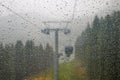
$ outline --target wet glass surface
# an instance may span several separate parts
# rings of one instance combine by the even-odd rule
[[[0,80],[119,80],[120,78],[120,0],[0,0]]]

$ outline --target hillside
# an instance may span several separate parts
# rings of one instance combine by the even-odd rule
[[[87,77],[85,67],[83,67],[80,63],[75,60],[74,60],[70,62],[61,63],[60,66],[59,79],[62,80],[88,80]],[[53,80],[53,70],[51,69],[47,71],[42,74],[36,75],[30,77],[25,79],[26,80]]]

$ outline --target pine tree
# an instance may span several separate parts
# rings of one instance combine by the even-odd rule
[[[116,80],[120,79],[120,73],[119,69],[120,65],[120,46],[120,27],[120,12],[118,11],[119,12],[115,12],[111,15],[108,15],[103,18],[99,19],[96,15],[94,20],[91,28],[87,27],[82,33],[81,36],[78,37],[76,41],[75,48],[76,46],[76,53],[77,57],[76,58],[81,60],[85,63],[83,64],[87,64],[83,66],[87,66],[88,75],[90,80],[96,79],[99,80]]]
[[[15,65],[16,67],[15,66],[16,74],[16,80],[22,80],[23,76],[24,78],[25,72],[25,59],[24,46],[22,42],[22,41],[19,40],[19,42],[18,40],[15,46],[15,54],[16,52],[15,59]]]
[[[33,68],[34,63],[33,59],[34,61],[33,57],[34,59],[33,47],[34,49],[34,42],[30,40],[27,40],[25,46],[25,65],[26,63],[25,67],[26,71],[26,75],[32,75],[32,72],[34,72],[33,70],[34,66]]]

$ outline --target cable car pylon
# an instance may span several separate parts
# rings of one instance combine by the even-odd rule
[[[48,35],[51,33],[49,32],[54,32],[55,34],[55,47],[54,60],[54,80],[59,80],[59,57],[58,59],[59,53],[58,55],[59,51],[58,49],[60,48],[58,48],[59,46],[58,39],[59,41],[59,34],[60,30],[62,33],[63,31],[65,35],[69,34],[71,32],[70,29],[64,28],[65,29],[55,28],[53,29],[47,28],[40,31],[43,33]],[[47,23],[60,23],[60,22],[54,21],[56,22],[52,21],[53,22],[48,21],[50,22],[44,22]],[[65,22],[65,20],[64,23],[68,23],[68,21]],[[62,23],[63,23],[62,21],[61,24]]]

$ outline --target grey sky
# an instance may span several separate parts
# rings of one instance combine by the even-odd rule
[[[13,43],[17,40],[22,40],[24,41],[28,39],[34,39],[37,44],[39,43],[46,44],[46,42],[49,42],[52,46],[54,42],[54,36],[53,32],[50,36],[48,34],[48,36],[41,33],[41,29],[43,29],[47,27],[41,22],[44,21],[56,21],[64,20],[64,21],[72,19],[74,3],[75,3],[75,0],[0,0],[0,4],[1,3],[5,5],[14,11],[19,14],[27,20],[37,25],[37,27],[27,22],[14,14],[5,8],[1,6],[0,7],[0,42],[9,43]],[[120,1],[118,0],[76,0],[77,2],[75,10],[73,22],[68,25],[68,28],[70,28],[72,32],[67,36],[62,33],[60,33],[60,41],[59,39],[60,47],[60,52],[63,52],[64,48],[64,46],[69,45],[74,45],[74,43],[77,37],[85,28],[88,21],[91,23],[93,19],[93,18],[96,14],[100,16],[103,16],[110,13],[115,10],[119,10],[120,5],[119,4]],[[65,24],[55,24],[55,26],[63,28],[65,27]],[[51,27],[51,24],[48,26]]]
[[[1,6],[0,7],[0,16],[1,20],[0,25],[1,39],[2,37],[5,39],[1,40],[0,39],[1,43],[2,41],[7,42],[8,40],[12,42],[14,42],[14,40],[20,39],[24,39],[26,38],[31,39],[35,39],[37,43],[38,42],[42,39],[41,38],[43,39],[44,43],[47,42],[48,38],[53,42],[53,35],[51,36],[47,36],[39,32],[41,31],[38,28],[42,29],[47,27],[42,23],[42,21],[57,20],[57,21],[64,20],[71,20],[73,12],[73,8],[74,6],[75,0],[0,0],[0,4],[1,3],[7,6],[17,13],[24,17],[26,19],[37,25],[38,27],[33,26],[32,24],[28,23],[17,16],[16,17],[13,13]],[[60,39],[61,45],[65,46],[63,42],[72,39],[73,44],[74,42],[75,41],[77,36],[80,35],[81,31],[85,29],[87,21],[92,22],[94,14],[95,15],[103,15],[101,16],[108,14],[114,10],[117,10],[119,7],[119,0],[77,0],[77,4],[75,10],[75,14],[73,22],[68,26],[72,31],[72,33],[70,35],[66,36],[65,35],[61,33],[62,39]],[[63,28],[65,27],[65,24],[62,24],[57,26]],[[14,31],[9,30],[9,28],[15,29],[14,30]],[[11,21],[13,22],[9,23],[7,23]],[[3,34],[5,35],[2,35]]]
[[[17,13],[21,13],[29,15],[28,16],[32,14],[36,14],[35,13],[40,15],[44,20],[44,16],[45,18],[46,16],[57,20],[61,19],[63,20],[70,19],[72,15],[74,3],[75,3],[75,0],[0,0],[0,2],[1,2],[12,9],[13,10],[17,12]],[[78,16],[83,16],[84,14],[89,15],[96,14],[97,12],[104,11],[105,8],[110,8],[113,0],[77,0],[76,10],[75,15]],[[3,16],[7,15],[12,14],[12,13],[5,9],[1,7],[0,7],[4,12],[0,14]]]

